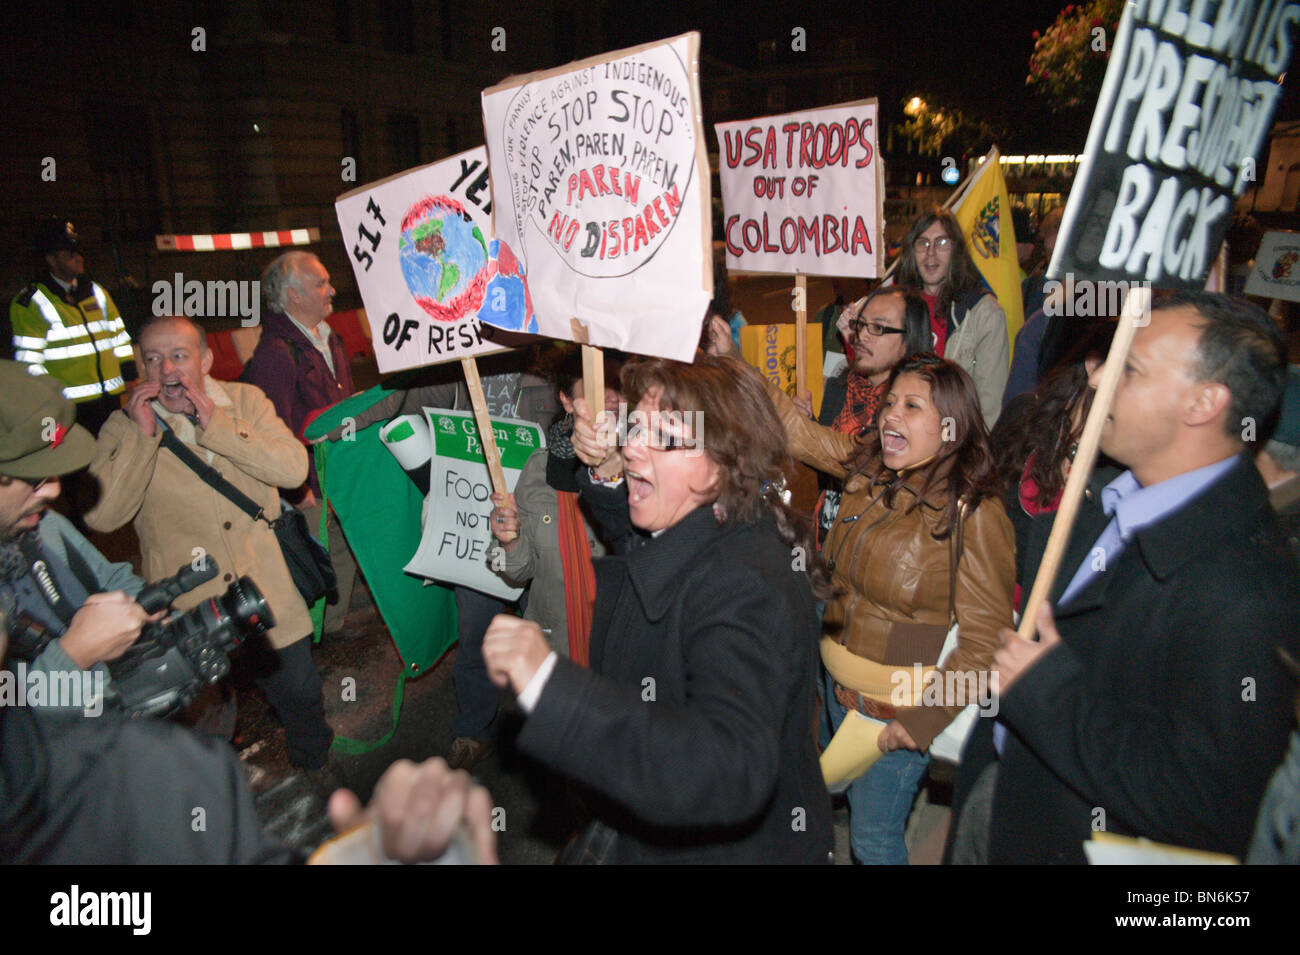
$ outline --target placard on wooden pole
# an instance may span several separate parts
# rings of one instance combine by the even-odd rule
[[[503,473],[500,453],[496,443],[489,412],[475,358],[468,357],[460,359],[479,433],[480,443],[488,469],[493,490],[497,493],[508,494],[509,490]]]
[[[799,272],[796,276],[796,340],[795,354],[796,360],[796,393],[801,400],[807,390],[807,344],[806,340],[807,326],[807,278],[805,273]]]

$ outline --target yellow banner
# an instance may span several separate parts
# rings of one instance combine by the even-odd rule
[[[1013,344],[1016,334],[1024,321],[1020,274],[1010,201],[996,148],[991,150],[969,187],[952,210],[962,229],[971,256],[1005,312],[1009,342]]]
[[[740,345],[743,359],[759,370],[762,375],[785,391],[786,395],[795,396],[796,369],[795,364],[796,342],[796,326],[792,322],[766,325],[747,325],[740,329]],[[823,363],[821,323],[808,322],[806,328],[807,384],[812,393],[814,414],[819,413],[823,391]]]

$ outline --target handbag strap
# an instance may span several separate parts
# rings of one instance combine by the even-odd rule
[[[964,546],[964,520],[967,509],[966,501],[958,501],[956,525],[950,536],[950,577],[949,600],[949,627],[957,623],[955,604],[955,592],[958,569]]]
[[[215,468],[204,462],[180,440],[160,417],[156,420],[163,430],[162,445],[172,452],[180,461],[192,470],[209,486],[225,497],[254,520],[262,520],[269,526],[273,526],[273,522],[265,517],[264,509],[223,477]]]

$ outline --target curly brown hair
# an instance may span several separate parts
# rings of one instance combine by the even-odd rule
[[[968,373],[955,363],[930,355],[909,355],[894,368],[886,388],[886,396],[892,391],[899,376],[910,373],[918,375],[929,384],[932,402],[941,418],[951,420],[953,427],[952,440],[945,440],[935,456],[919,470],[895,471],[884,464],[879,426],[869,429],[859,438],[855,453],[845,463],[849,476],[859,473],[869,477],[869,491],[883,491],[885,504],[892,508],[899,490],[907,484],[917,493],[909,512],[934,495],[942,495],[944,515],[934,533],[935,540],[945,540],[957,525],[960,503],[972,509],[984,498],[997,495],[997,485],[993,458],[976,388]],[[921,485],[907,483],[919,478]],[[883,418],[883,408],[877,419]]]
[[[1038,490],[1034,504],[1041,508],[1049,508],[1063,490],[1066,482],[1062,467],[1067,458],[1072,460],[1095,394],[1089,384],[1088,359],[1105,360],[1115,328],[1114,323],[1100,319],[1079,321],[1070,334],[1074,340],[1065,355],[1046,376],[1033,393],[1020,397],[1006,407],[991,439],[999,485],[1006,491],[1021,484],[1031,456],[1033,460],[1028,472]],[[1073,419],[1077,407],[1078,421]]]
[[[689,418],[700,412],[708,426],[702,441],[703,450],[717,466],[719,475],[713,500],[722,520],[757,524],[765,509],[773,514],[780,537],[787,546],[801,546],[806,557],[806,571],[815,594],[822,600],[831,594],[830,576],[816,549],[810,518],[791,509],[781,497],[785,465],[791,461],[785,430],[759,378],[739,359],[699,354],[692,365],[659,357],[632,361],[622,366],[621,385],[629,407],[635,407],[648,392],[657,391],[660,410],[685,413]]]

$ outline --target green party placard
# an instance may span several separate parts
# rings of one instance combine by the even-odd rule
[[[401,445],[430,449],[417,453],[428,454],[430,488],[420,546],[405,568],[406,572],[446,583],[462,585],[507,600],[515,600],[523,589],[508,586],[488,565],[495,539],[491,533],[492,488],[473,413],[424,408],[422,420],[409,415],[394,422],[386,438],[395,455],[404,450]],[[512,491],[528,458],[545,446],[544,432],[538,425],[521,419],[491,419],[507,487]],[[404,462],[409,471],[413,464]]]

